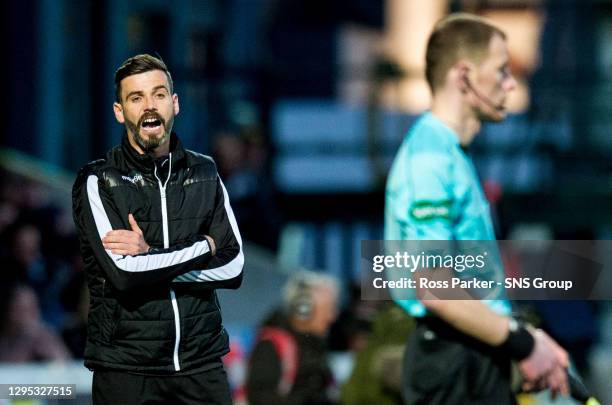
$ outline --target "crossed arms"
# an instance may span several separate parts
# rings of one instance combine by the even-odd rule
[[[79,231],[83,251],[89,252],[113,285],[120,291],[127,291],[138,287],[172,283],[193,284],[191,288],[237,288],[241,283],[244,260],[241,237],[236,222],[225,188],[217,176],[214,211],[209,231],[210,235],[194,235],[188,241],[163,249],[150,250],[134,217],[129,215],[130,230],[113,229],[110,218],[118,218],[119,215],[112,201],[99,186],[98,177],[92,173],[81,173],[73,188],[74,219]]]

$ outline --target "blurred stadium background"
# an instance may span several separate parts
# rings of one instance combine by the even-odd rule
[[[257,324],[278,303],[280,287],[293,268],[302,267],[328,272],[343,281],[343,314],[331,337],[332,365],[340,383],[349,376],[354,358],[353,334],[367,334],[372,316],[358,299],[360,240],[382,238],[384,181],[390,162],[410,123],[428,106],[429,96],[423,75],[425,42],[433,23],[450,11],[469,11],[490,17],[509,34],[512,68],[520,84],[510,103],[511,115],[505,123],[485,128],[471,150],[496,213],[499,239],[610,239],[612,229],[612,0],[177,0],[173,2],[152,0],[28,0],[2,2],[5,89],[4,130],[0,131],[0,204],[1,272],[26,274],[42,320],[70,351],[71,363],[46,363],[53,348],[35,355],[13,356],[10,340],[0,337],[0,382],[77,382],[81,403],[88,403],[90,376],[77,358],[82,355],[87,298],[70,209],[70,190],[78,167],[102,155],[119,141],[122,130],[112,115],[114,69],[128,56],[144,52],[161,55],[171,70],[182,107],[174,128],[188,148],[214,156],[227,186],[246,244],[245,282],[239,291],[221,292],[225,322],[240,360],[247,356]],[[603,403],[612,402],[612,305],[607,302],[566,301],[529,304],[543,327],[567,347]],[[1,315],[5,325],[10,321],[9,298],[17,295],[5,288]],[[235,385],[240,383],[244,364],[239,360],[229,372]]]

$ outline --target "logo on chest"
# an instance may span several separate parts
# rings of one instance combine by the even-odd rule
[[[126,176],[122,176],[122,178],[123,180],[131,182],[132,184],[136,184],[138,182],[143,180],[143,176],[141,174],[137,174],[132,177]]]

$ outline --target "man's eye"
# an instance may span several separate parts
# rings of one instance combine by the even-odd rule
[[[159,93],[155,96],[159,99],[163,99],[167,96],[163,93]]]
[[[137,97],[133,97],[132,96],[131,101],[135,103],[141,101],[141,97],[139,96],[135,96]]]

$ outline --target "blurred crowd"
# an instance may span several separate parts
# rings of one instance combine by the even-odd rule
[[[48,190],[43,184],[3,171],[0,175],[3,179],[0,191],[0,260],[2,271],[0,275],[2,292],[0,296],[0,362],[22,362],[65,359],[82,357],[84,347],[85,325],[88,307],[88,299],[82,263],[70,212],[48,196]]]

